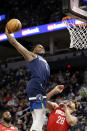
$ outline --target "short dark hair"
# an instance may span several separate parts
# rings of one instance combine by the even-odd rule
[[[34,44],[36,45],[32,45],[31,49],[32,53],[33,51],[36,47],[36,46],[40,44]]]
[[[1,105],[0,112],[0,120],[3,116],[4,112],[6,112],[10,110],[6,109],[2,106]]]

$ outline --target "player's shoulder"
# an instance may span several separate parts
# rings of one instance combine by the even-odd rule
[[[60,105],[55,105],[54,113],[55,112],[60,113],[60,112],[64,113],[64,111],[58,106]]]
[[[5,126],[1,121],[0,124],[0,129],[3,128],[8,128],[12,130],[17,131],[16,129],[18,129],[13,125],[11,123],[10,127]]]
[[[32,64],[38,60],[38,56],[36,55],[37,56],[30,61],[28,61],[28,64]]]
[[[54,111],[58,109],[59,107],[59,105],[57,103],[53,102],[52,101],[53,111]]]
[[[2,124],[4,123],[0,123],[0,131],[5,131],[7,128]]]
[[[42,60],[46,60],[42,57],[44,56],[38,55],[37,54],[37,58]]]
[[[16,129],[18,128],[13,125],[12,124],[10,128],[12,129]]]
[[[56,103],[53,103],[54,109],[58,109],[59,107],[60,106]]]
[[[3,124],[0,120],[0,127],[3,127]]]

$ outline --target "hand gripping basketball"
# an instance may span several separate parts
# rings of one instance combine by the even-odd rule
[[[11,19],[11,21],[10,19],[6,25],[6,27],[9,33],[15,33],[20,31],[22,27],[22,26],[21,22],[17,19]]]

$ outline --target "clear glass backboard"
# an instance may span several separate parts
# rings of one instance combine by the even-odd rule
[[[70,0],[70,4],[69,2],[70,6],[70,10],[72,13],[76,13],[74,14],[85,19],[87,19],[87,0]]]

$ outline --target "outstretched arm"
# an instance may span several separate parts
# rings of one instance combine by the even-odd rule
[[[54,95],[62,92],[64,88],[64,85],[57,85],[53,90],[48,93],[47,94],[47,100],[48,100]]]
[[[30,61],[34,60],[34,58],[35,60],[37,56],[33,53],[34,52],[29,51],[18,42],[15,38],[11,36],[7,29],[7,27],[5,30],[8,40],[11,44],[12,45],[16,48],[19,53],[24,56],[25,60]]]
[[[47,94],[47,100],[51,98],[54,94],[57,94],[62,92],[64,88],[64,85],[57,85],[54,89]],[[51,112],[56,108],[58,107],[58,104],[57,104],[53,102],[47,101],[47,103],[46,108],[49,109],[50,113]]]

